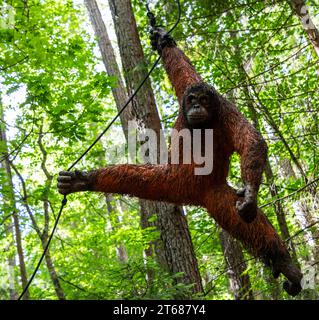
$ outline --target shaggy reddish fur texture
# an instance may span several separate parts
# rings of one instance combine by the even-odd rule
[[[240,219],[235,207],[236,201],[240,199],[232,188],[228,186],[226,180],[229,168],[230,157],[233,152],[238,152],[241,157],[241,167],[242,177],[245,183],[253,185],[258,191],[267,155],[267,147],[261,136],[237,109],[234,105],[218,95],[219,105],[216,117],[212,124],[214,131],[214,157],[213,172],[206,176],[194,176],[194,164],[186,165],[146,165],[117,165],[94,171],[95,182],[93,190],[111,193],[126,194],[146,199],[171,202],[180,205],[188,204],[206,207],[210,215],[217,221],[219,225],[244,244],[252,253],[258,256],[289,256],[287,249],[268,220],[259,208],[256,219],[249,225]],[[163,48],[162,55],[164,66],[178,98],[180,104],[182,107],[183,94],[187,88],[202,81],[189,60],[177,46]],[[174,128],[178,130],[186,128],[186,122],[181,109]]]

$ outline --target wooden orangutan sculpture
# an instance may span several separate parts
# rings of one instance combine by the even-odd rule
[[[80,191],[92,191],[130,195],[145,199],[170,202],[179,205],[192,205],[205,207],[218,224],[227,231],[235,238],[240,240],[249,251],[254,255],[261,258],[272,269],[274,277],[278,277],[281,273],[289,280],[284,283],[284,288],[291,296],[300,293],[302,275],[299,269],[294,265],[285,245],[261,210],[257,208],[257,194],[261,181],[267,155],[267,147],[265,142],[257,131],[233,105],[216,92],[214,88],[203,82],[202,78],[197,74],[190,61],[178,47],[172,38],[158,27],[151,35],[152,47],[161,53],[164,66],[178,98],[180,106],[180,111],[174,128],[178,131],[185,129],[213,129],[213,171],[208,175],[194,175],[195,163],[183,164],[136,165],[130,164],[116,165],[88,172],[61,172],[58,179],[58,188],[60,193],[64,195]],[[238,152],[241,158],[241,172],[245,187],[236,193],[226,182],[230,161],[230,157],[233,152]],[[184,150],[178,149],[181,155]]]

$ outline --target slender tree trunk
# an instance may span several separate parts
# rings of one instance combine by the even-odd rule
[[[16,205],[12,175],[9,158],[7,157],[8,153],[7,139],[4,125],[0,124],[0,141],[2,141],[5,150],[4,155],[4,160],[2,161],[2,165],[5,170],[7,177],[8,191],[6,195],[3,195],[4,199],[8,206],[12,211],[12,218],[9,219],[9,224],[7,229],[7,233],[10,237],[14,236],[18,255],[21,281],[21,285],[22,289],[27,285],[27,275],[25,263],[24,259],[24,255],[21,237],[20,224],[19,220],[18,211]],[[14,256],[9,255],[9,268],[10,294],[10,298],[13,299],[17,298],[17,294],[13,284],[15,283],[14,269],[15,265],[15,261]],[[4,122],[2,105],[0,100],[0,119],[3,124]],[[27,290],[24,296],[24,300],[29,300],[29,291]]]
[[[121,107],[125,104],[128,98],[127,91],[125,87],[119,67],[116,58],[115,52],[112,45],[104,22],[96,0],[84,0],[87,9],[89,14],[90,20],[96,36],[104,65],[108,75],[117,77],[117,84],[112,88],[112,92],[114,97],[118,111],[120,111]],[[122,128],[127,140],[128,134],[127,132],[128,128],[128,121],[133,119],[130,110],[132,105],[129,105],[122,113],[120,116]]]
[[[41,242],[42,249],[44,249],[48,240],[49,224],[49,204],[48,200],[45,200],[43,204],[45,220],[44,224],[45,226],[42,232],[32,212],[31,208],[29,205],[28,200],[29,196],[27,192],[27,187],[25,182],[22,176],[18,170],[12,162],[11,166],[15,172],[21,183],[22,189],[22,193],[23,203],[30,218],[32,225],[38,236]],[[47,268],[57,296],[60,300],[64,300],[65,296],[60,284],[59,278],[57,275],[51,256],[50,249],[46,251],[45,259]],[[42,150],[45,151],[43,147],[42,142],[40,142]],[[46,162],[42,162],[42,165]],[[46,187],[50,187],[47,184]]]
[[[40,237],[43,249],[44,249],[47,243],[49,236],[49,227],[50,223],[49,206],[50,206],[49,199],[49,191],[51,187],[52,183],[53,177],[48,171],[46,166],[47,156],[47,152],[45,149],[42,141],[43,137],[43,123],[40,127],[40,130],[38,138],[38,143],[42,156],[41,168],[46,178],[45,185],[45,191],[43,195],[44,222],[44,228],[43,232]],[[59,300],[65,300],[66,298],[56,271],[51,256],[49,248],[45,255],[45,259],[49,274],[55,290],[57,296]]]
[[[52,282],[57,296],[59,300],[65,300],[66,298],[63,290],[61,286],[60,281],[55,269],[52,259],[50,251],[50,249],[48,249],[45,255],[45,259],[47,268]],[[44,249],[46,245],[48,239],[44,239],[42,242],[42,248]]]
[[[279,201],[274,204],[274,208],[279,226],[283,240],[289,239],[291,235],[289,231],[285,214],[282,204]],[[269,189],[271,196],[275,199],[279,197],[278,194],[278,190],[274,177],[271,166],[270,167],[269,157],[266,164],[265,173],[269,187]],[[291,242],[290,246],[292,253],[292,257],[297,264],[298,262],[295,248],[292,242]]]
[[[50,251],[50,249],[48,249],[45,255],[45,259],[47,268],[53,285],[56,294],[59,300],[65,300],[66,298],[63,290],[61,286],[59,278],[55,269],[54,263],[53,263]],[[43,236],[42,237],[41,242],[43,251],[48,241],[48,234],[47,234]]]
[[[140,201],[141,207],[141,223],[144,227],[149,225],[148,217],[157,214],[157,219],[156,224],[161,233],[161,238],[163,242],[162,247],[158,245],[155,248],[161,264],[167,267],[170,272],[183,272],[184,275],[181,280],[186,284],[194,283],[193,292],[202,292],[202,285],[197,263],[189,233],[186,220],[182,213],[180,208],[170,204],[145,201]],[[136,86],[146,76],[146,69],[143,51],[141,46],[133,13],[130,1],[124,0],[122,1],[109,1],[111,11],[118,41],[123,68],[127,95],[131,95],[134,91]],[[136,119],[140,128],[150,128],[156,131],[159,139],[161,126],[150,81],[147,81],[138,95],[133,101],[127,112],[127,116],[126,121]],[[102,56],[109,75],[115,75],[119,76],[120,73],[116,63],[114,51],[112,49],[106,29],[95,0],[84,0],[87,6],[90,14],[92,23],[100,41],[100,48],[103,47]],[[121,100],[118,94],[114,94],[118,109],[124,105],[126,97],[122,96]],[[124,84],[123,87],[118,89],[123,92]]]
[[[308,8],[304,0],[290,0],[291,5],[294,12],[297,15],[301,22],[303,28],[312,44],[312,45],[317,56],[319,57],[319,32],[312,19],[309,14]]]
[[[5,250],[8,252],[7,257],[8,255],[7,267],[8,281],[9,289],[8,287],[10,300],[16,300],[18,296],[18,294],[16,290],[16,283],[15,270],[16,266],[15,255],[14,251],[12,249],[14,245],[14,236],[13,225],[12,216],[10,216],[4,223],[5,234],[7,241],[8,242]]]
[[[244,260],[244,256],[243,254],[241,245],[234,239],[223,229],[219,234],[221,244],[226,266],[228,269],[227,273],[229,278],[230,290],[233,293],[236,300],[254,300],[250,280],[248,274],[243,274],[247,268],[247,264]]]
[[[312,248],[313,256],[312,263],[315,267],[317,271],[318,269],[319,257],[319,229],[315,222],[317,222],[319,217],[318,214],[318,210],[317,213],[317,217],[315,209],[311,208],[311,202],[307,196],[305,198],[298,201],[297,200],[297,204],[303,217],[303,219],[299,219],[300,224],[302,228],[304,228],[309,225],[316,225],[316,227],[312,228],[309,229],[310,239]],[[308,195],[313,198],[313,194],[309,191]],[[312,201],[317,201],[313,199],[312,199]]]
[[[112,226],[115,224],[116,226],[120,223],[119,214],[118,210],[116,210],[112,203],[113,198],[112,197],[110,194],[105,194],[105,197],[110,220],[111,222],[111,227],[113,230],[117,227]],[[128,259],[128,257],[126,251],[126,250],[123,244],[119,244],[116,248],[116,253],[119,261],[123,263],[127,263]]]

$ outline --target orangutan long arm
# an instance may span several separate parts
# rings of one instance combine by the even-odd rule
[[[179,101],[181,106],[183,98],[183,95],[187,87],[191,85],[202,81],[201,77],[198,75],[194,67],[188,58],[176,45],[172,45],[164,48],[162,52],[162,59],[164,67],[172,84],[174,88]]]
[[[241,174],[245,184],[253,187],[257,193],[262,179],[262,175],[266,164],[267,154],[267,145],[266,143],[260,134],[236,108],[223,98],[221,98],[223,119],[226,130],[236,152],[240,153],[241,159]]]
[[[92,178],[92,191],[97,191],[109,193],[114,193],[134,196],[149,200],[166,201],[180,205],[194,202],[194,192],[190,186],[189,189],[185,188],[185,177],[189,172],[193,173],[192,169],[185,166],[184,170],[180,168],[174,168],[169,165],[137,165],[126,164],[122,165],[115,165],[93,171],[89,173]]]

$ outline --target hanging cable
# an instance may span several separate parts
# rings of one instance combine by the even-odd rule
[[[67,171],[72,170],[78,163],[97,143],[102,137],[110,128],[123,112],[129,104],[134,98],[148,79],[153,71],[156,67],[161,59],[161,55],[160,54],[145,77],[141,82],[134,92],[127,101],[117,114],[106,127],[101,133],[85,151],[79,156],[77,160],[73,162],[70,166]],[[51,233],[41,256],[27,284],[18,298],[20,301],[30,286],[35,276],[38,271],[45,256],[47,252],[58,225],[63,210],[67,203],[67,198],[65,194],[61,202],[61,205],[57,216]],[[154,15],[150,10],[148,4],[146,4],[147,14],[151,28],[156,28],[156,19]],[[180,21],[181,15],[181,9],[180,0],[176,0],[178,7],[178,16],[177,20],[173,26],[167,33],[170,33],[176,28]]]

